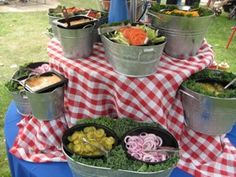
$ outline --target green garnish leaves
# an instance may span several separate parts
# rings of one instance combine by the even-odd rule
[[[23,90],[23,86],[20,85],[19,82],[15,81],[18,80],[21,78],[25,78],[29,76],[28,75],[32,72],[28,70],[27,71],[26,66],[30,63],[28,63],[24,65],[19,67],[19,69],[9,81],[5,83],[5,87],[11,92],[13,92]]]

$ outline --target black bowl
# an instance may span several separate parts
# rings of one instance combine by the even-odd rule
[[[171,134],[166,130],[160,127],[142,126],[143,127],[139,127],[132,129],[124,134],[122,138],[122,146],[124,150],[125,151],[128,158],[134,160],[140,161],[144,163],[153,165],[158,164],[160,164],[165,162],[170,158],[166,158],[168,159],[163,161],[157,162],[148,162],[137,159],[127,152],[128,151],[125,144],[124,140],[126,136],[134,136],[139,135],[144,132],[147,133],[151,133],[156,135],[160,137],[163,141],[162,146],[166,146],[170,147],[179,148],[178,143],[173,135]]]
[[[30,63],[25,67],[27,68],[34,69],[44,64],[50,64],[47,62],[42,62],[44,61],[40,62],[34,62]]]
[[[63,135],[62,138],[63,147],[66,153],[71,156],[71,155],[75,154],[74,152],[70,150],[67,146],[69,143],[68,136],[70,136],[76,131],[80,131],[84,129],[86,127],[93,126],[97,129],[99,128],[104,129],[105,132],[107,137],[111,136],[112,137],[115,139],[115,143],[113,144],[112,149],[116,146],[118,145],[119,139],[114,131],[107,127],[103,125],[92,123],[85,123],[83,124],[78,124],[66,130]],[[94,159],[104,157],[104,155],[90,156],[80,155],[81,157],[86,158],[90,158]]]
[[[17,70],[12,77],[13,79],[22,80],[27,78],[28,76],[21,77],[17,76],[23,71],[21,70],[34,69],[44,64],[50,64],[47,62],[33,62],[31,63],[30,63],[27,65]]]

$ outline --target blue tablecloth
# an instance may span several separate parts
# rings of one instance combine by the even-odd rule
[[[10,105],[6,114],[5,121],[5,125],[4,129],[6,141],[7,154],[8,156],[9,164],[12,175],[12,177],[53,177],[51,176],[60,177],[72,177],[72,174],[69,167],[67,163],[63,162],[38,163],[33,163],[22,160],[19,159],[9,153],[8,151],[13,145],[13,144],[18,132],[18,128],[16,125],[20,120],[21,116],[16,111],[16,107],[13,101]]]
[[[38,163],[33,163],[22,160],[19,159],[9,153],[7,153],[9,161],[9,164],[12,175],[12,177],[50,177],[54,176],[59,177],[72,177],[72,174],[69,167],[67,163],[63,162]],[[6,114],[5,121],[5,125],[4,129],[6,141],[6,145],[7,151],[12,147],[16,136],[17,136],[18,131],[18,127],[16,125],[20,120],[21,116],[16,112],[16,107],[14,102],[13,101],[10,105]],[[172,172],[170,176],[173,177],[191,177],[193,176],[185,172],[178,168],[175,168]],[[226,135],[234,146],[236,146],[236,125],[234,125],[233,129]]]

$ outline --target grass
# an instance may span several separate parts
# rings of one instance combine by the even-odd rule
[[[48,22],[46,12],[32,12],[30,13],[1,13],[0,16],[1,25],[0,30],[0,44],[1,48],[0,53],[0,113],[0,164],[1,168],[0,173],[0,177],[9,177],[11,176],[9,171],[7,158],[6,158],[4,137],[3,133],[4,121],[4,117],[7,107],[10,102],[11,98],[7,92],[3,84],[9,79],[16,70],[16,66],[22,65],[22,64],[34,61],[47,61],[48,59],[47,52],[46,52],[48,37],[44,34],[43,34],[48,26]]]
[[[216,17],[212,25],[209,27],[208,32],[206,36],[206,38],[209,44],[211,44],[215,53],[215,59],[218,63],[224,61],[228,62],[230,64],[232,73],[233,72],[236,72],[236,62],[235,58],[236,54],[236,35],[235,37],[231,43],[229,48],[227,49],[226,50],[226,45],[229,37],[231,33],[231,27],[233,27],[235,25],[236,21],[234,20],[229,20],[226,18],[226,14],[221,15],[223,16],[217,17]]]
[[[0,164],[1,168],[0,173],[0,177],[11,177],[9,170],[5,151],[5,147],[3,130],[4,124],[4,116],[11,99],[6,90],[3,84],[10,78],[17,68],[15,67],[29,62],[36,61],[48,61],[47,50],[46,51],[48,39],[47,36],[43,34],[48,26],[48,21],[46,12],[32,12],[28,13],[0,13],[0,19],[1,23],[0,32],[0,48],[1,46],[0,55],[0,124]],[[236,54],[236,39],[234,39],[229,49],[225,49],[226,44],[229,36],[231,32],[230,28],[235,25],[235,21],[229,21],[224,14],[221,16],[216,18],[210,27],[206,36],[208,43],[212,45],[215,52],[215,58],[217,62],[226,61],[231,65],[231,71],[236,72],[236,62],[235,58]],[[63,4],[70,5],[78,5],[73,1],[69,1],[71,4],[67,4],[68,1],[62,0]],[[82,1],[83,7],[88,6],[85,0]]]
[[[90,8],[97,9],[97,10],[101,9],[101,3],[99,1],[101,0],[78,0],[80,1],[76,0],[69,0],[71,1],[65,0],[60,0],[60,2],[61,4],[66,6],[69,7],[74,6],[84,8]]]

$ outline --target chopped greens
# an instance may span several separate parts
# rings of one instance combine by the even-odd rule
[[[10,92],[14,92],[18,91],[23,90],[23,86],[22,86],[16,81],[11,80],[9,81],[6,83],[5,82],[5,86]]]
[[[217,97],[222,98],[236,98],[236,84],[234,84],[228,88],[226,89],[222,89],[224,86],[236,77],[233,73],[222,71],[205,69],[193,75],[187,80],[182,83],[182,87],[183,86],[198,93],[209,96]]]
[[[25,69],[28,64],[26,64],[24,65],[19,67],[18,71],[15,71],[17,72],[13,75],[12,79],[11,79],[7,82],[5,83],[5,87],[11,92],[13,92],[23,90],[23,86],[21,85],[20,84],[17,80],[19,80],[21,78],[25,78],[32,72],[30,71],[26,69]]]
[[[118,145],[112,150],[107,158],[94,159],[84,158],[83,158],[79,156],[73,156],[74,159],[79,162],[82,163],[89,165],[95,166],[104,167],[115,169],[120,169],[141,172],[156,172],[158,171],[167,169],[176,165],[178,159],[177,155],[164,162],[160,164],[153,165],[149,165],[144,163],[127,158],[126,154],[121,145]],[[117,120],[107,117],[100,117],[102,118],[90,119],[82,119],[78,121],[78,124],[88,123],[92,123],[101,124],[110,128],[114,130],[119,138],[120,138],[129,130],[136,127],[145,126],[152,126],[156,127],[156,126],[160,127],[160,125],[156,123],[150,123],[136,122],[128,118],[118,119]]]

